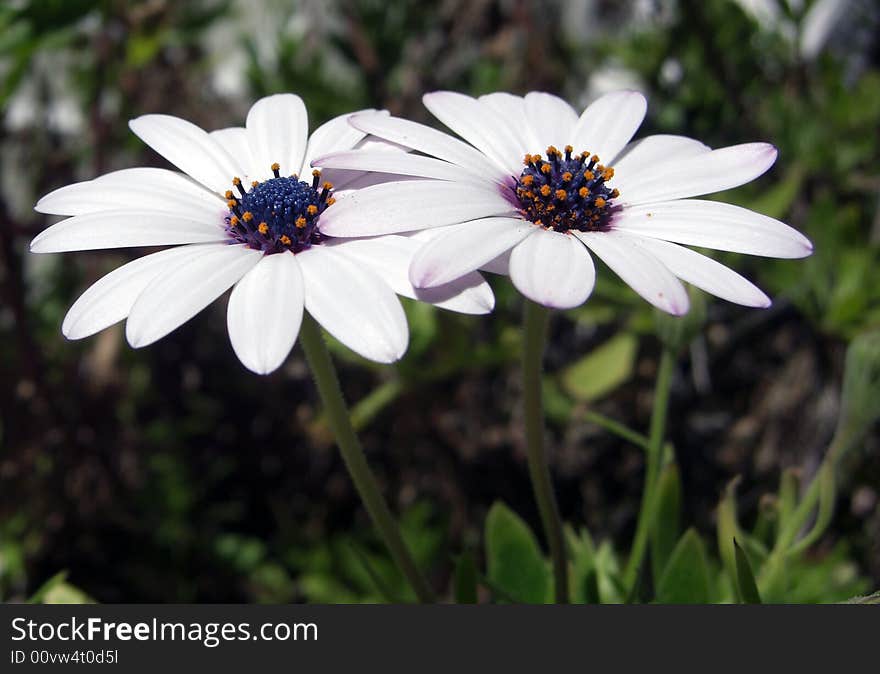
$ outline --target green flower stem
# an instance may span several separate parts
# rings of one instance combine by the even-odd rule
[[[624,583],[626,588],[631,589],[636,582],[653,526],[656,509],[656,488],[663,461],[663,453],[669,395],[675,356],[670,349],[664,348],[661,357],[656,380],[646,459],[645,485],[632,548],[624,573]]]
[[[351,419],[343,397],[336,372],[319,327],[309,315],[305,313],[299,337],[321,398],[329,425],[334,434],[345,464],[359,494],[376,527],[379,531],[397,566],[407,579],[420,602],[430,603],[435,601],[435,595],[419,571],[403,540],[397,525],[382,495],[352,426]]]
[[[544,420],[542,398],[542,365],[549,315],[547,308],[526,299],[524,313],[523,377],[524,399],[524,414],[527,457],[531,482],[551,555],[555,582],[555,602],[568,604],[568,576],[562,527],[545,452],[544,441]]]

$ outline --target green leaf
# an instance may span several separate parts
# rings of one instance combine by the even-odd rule
[[[675,463],[670,463],[661,472],[657,486],[655,524],[651,540],[651,561],[654,585],[659,583],[661,573],[665,568],[680,535],[681,489],[679,472]]]
[[[478,579],[478,573],[476,565],[472,555],[468,552],[464,552],[456,561],[454,573],[454,595],[456,604],[474,604],[478,603],[477,589]]]
[[[564,532],[571,565],[572,602],[577,603],[591,604],[600,603],[600,596],[598,582],[598,572],[595,559],[596,551],[591,537],[587,529],[582,529],[579,537],[570,525],[565,525]]]
[[[737,580],[741,602],[747,604],[762,604],[751,565],[745,552],[734,538],[733,543],[735,550],[735,555]]]
[[[657,589],[656,596],[658,603],[673,604],[693,604],[708,603],[710,599],[710,574],[704,544],[694,529],[689,529],[678,542],[662,574]]]
[[[496,502],[491,508],[487,516],[485,534],[488,577],[492,584],[523,603],[543,603],[548,595],[551,583],[549,570],[533,533],[522,519],[502,503]]]
[[[592,401],[600,398],[612,391],[629,378],[633,371],[638,342],[634,335],[624,333],[614,337],[561,371],[561,382],[564,389],[579,401]]]

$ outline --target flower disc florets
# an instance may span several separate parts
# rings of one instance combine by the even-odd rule
[[[554,145],[546,149],[547,157],[546,161],[539,155],[526,155],[524,159],[525,168],[513,188],[523,215],[530,221],[549,230],[564,232],[572,230],[587,231],[601,231],[606,229],[611,208],[611,200],[619,196],[618,190],[609,188],[606,183],[614,176],[614,169],[600,164],[598,156],[585,152],[573,156],[571,146],[565,146],[564,156]]]
[[[297,253],[323,241],[318,225],[321,213],[334,202],[331,182],[320,183],[320,170],[313,171],[311,184],[300,180],[297,176],[281,177],[279,164],[273,164],[272,169],[275,177],[262,182],[254,181],[246,192],[239,177],[232,180],[238,194],[230,190],[225,193],[229,214],[226,218],[228,234],[236,241],[268,254],[289,251]]]

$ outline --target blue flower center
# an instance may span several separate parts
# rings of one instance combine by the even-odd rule
[[[225,193],[229,213],[226,217],[227,231],[232,239],[268,254],[290,251],[296,254],[323,241],[319,226],[320,214],[334,203],[331,182],[320,183],[320,170],[312,171],[312,183],[299,180],[298,176],[282,177],[277,163],[271,167],[275,177],[262,182],[254,181],[246,192],[240,179],[236,177],[232,182],[239,195],[230,190]]]
[[[523,216],[537,225],[553,231],[566,232],[571,230],[586,231],[602,231],[607,229],[613,199],[619,196],[618,190],[609,188],[606,183],[614,176],[614,170],[599,163],[599,157],[588,152],[573,156],[571,146],[566,146],[563,153],[552,145],[546,150],[547,160],[538,155],[526,155],[524,159],[525,168],[513,188]]]

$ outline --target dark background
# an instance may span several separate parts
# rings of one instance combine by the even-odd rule
[[[152,111],[178,115],[209,129],[241,124],[251,102],[268,93],[291,90],[305,98],[312,128],[331,116],[370,106],[431,123],[419,100],[425,91],[446,88],[468,92],[548,90],[581,107],[604,90],[636,86],[650,98],[642,133],[682,133],[716,146],[763,139],[780,147],[780,159],[769,175],[722,197],[782,219],[811,236],[818,252],[807,261],[766,260],[725,254],[720,257],[759,283],[775,300],[769,311],[746,309],[708,298],[705,324],[677,362],[671,398],[670,433],[684,484],[684,519],[713,541],[714,511],[725,485],[736,475],[742,520],[751,522],[787,467],[807,478],[820,462],[837,420],[844,348],[854,336],[880,324],[878,133],[880,110],[876,3],[854,0],[821,23],[808,0],[634,2],[497,0],[276,2],[86,2],[6,2],[0,10],[0,180],[0,404],[0,599],[22,600],[59,571],[67,571],[66,597],[112,602],[374,601],[377,597],[359,559],[391,572],[332,443],[298,347],[282,369],[265,379],[243,370],[228,345],[222,300],[161,342],[138,352],[128,348],[119,325],[81,342],[66,342],[59,329],[66,309],[86,286],[139,251],[31,256],[26,243],[49,222],[31,209],[37,197],[59,186],[129,165],[165,165],[126,129],[127,119]],[[447,587],[454,552],[479,547],[485,510],[501,499],[538,529],[522,448],[517,360],[519,301],[504,278],[493,278],[499,306],[491,317],[462,317],[407,303],[412,332],[410,353],[395,367],[376,367],[334,348],[347,396],[357,407],[363,443],[418,557],[438,590]],[[623,550],[632,536],[641,491],[642,453],[583,419],[588,408],[646,430],[659,349],[650,308],[602,268],[596,294],[582,309],[554,314],[547,357],[547,386],[553,468],[563,517]],[[826,568],[822,588],[836,583],[862,590],[880,585],[879,439],[876,428],[844,464],[835,523],[811,555]],[[602,352],[584,367],[617,373],[607,385],[572,389],[564,370],[611,339],[625,347]]]

